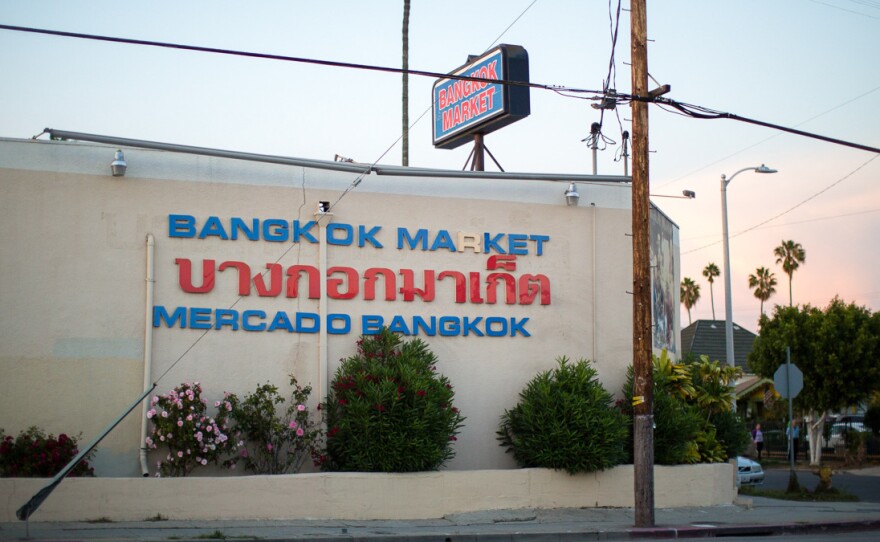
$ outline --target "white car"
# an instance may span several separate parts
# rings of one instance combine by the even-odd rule
[[[759,485],[764,483],[764,472],[761,465],[755,461],[742,456],[737,456],[737,477],[736,479],[737,487],[748,485]]]
[[[853,421],[851,422],[838,422],[833,424],[830,429],[829,437],[825,443],[825,447],[831,447],[831,448],[844,445],[846,443],[845,434],[847,431],[858,432],[866,432],[870,430],[861,422]]]

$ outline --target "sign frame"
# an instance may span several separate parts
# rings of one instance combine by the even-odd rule
[[[497,79],[497,83],[445,78],[436,80],[432,88],[432,135],[435,148],[452,149],[471,141],[476,134],[485,135],[526,117],[530,114],[530,87],[526,85],[508,85],[502,81],[529,83],[528,53],[522,46],[502,44],[478,56],[470,56],[467,63],[452,71],[449,75]]]

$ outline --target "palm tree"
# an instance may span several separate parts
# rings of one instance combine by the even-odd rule
[[[695,283],[693,279],[687,277],[682,280],[680,294],[681,302],[687,308],[689,320],[689,326],[691,323],[691,309],[696,303],[700,296],[700,286]]]
[[[754,296],[761,300],[761,314],[764,315],[763,304],[776,292],[775,288],[777,281],[773,273],[764,267],[760,267],[756,269],[756,274],[749,274],[749,287],[755,289]]]
[[[408,166],[409,148],[409,130],[408,99],[409,95],[408,88],[408,55],[410,4],[410,0],[404,0],[403,7],[402,42],[402,143],[402,166]]]
[[[792,305],[792,276],[794,271],[798,269],[800,264],[805,262],[805,251],[801,244],[788,239],[788,241],[782,241],[781,245],[774,249],[774,254],[777,258],[775,263],[782,264],[783,270],[789,277],[790,308]]]
[[[712,311],[713,320],[715,320],[714,301],[714,294],[713,290],[714,278],[720,275],[720,272],[716,264],[710,262],[702,271],[703,276],[706,277],[710,285],[710,297],[711,301]]]

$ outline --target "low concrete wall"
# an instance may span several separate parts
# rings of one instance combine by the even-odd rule
[[[101,519],[116,521],[139,521],[160,516],[172,520],[258,519],[425,519],[472,511],[500,509],[597,507],[633,507],[633,467],[626,464],[604,472],[571,476],[563,472],[544,469],[450,471],[404,474],[356,473],[320,473],[266,476],[164,478],[71,478],[64,481],[31,517],[31,521],[81,521]],[[725,463],[655,468],[655,507],[662,508],[731,504],[735,497],[733,465]],[[8,479],[0,479],[1,522],[16,522],[15,511],[48,483],[46,479]]]

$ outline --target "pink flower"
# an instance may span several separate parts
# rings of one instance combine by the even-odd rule
[[[269,442],[266,446],[267,450],[273,450],[273,445],[270,443]]]
[[[177,454],[178,458],[182,458],[183,456],[184,455],[182,451],[178,451]]]
[[[296,429],[298,425],[296,421],[294,420],[289,423],[289,429]]]
[[[182,420],[178,420],[177,422],[177,426],[180,427],[182,427],[184,423]]]
[[[213,428],[211,425],[208,425],[205,430],[208,432],[212,432]]]
[[[147,418],[150,419],[157,414],[155,409],[150,409],[147,413]]]
[[[163,411],[161,414],[161,415],[163,418],[167,418],[168,417],[168,413],[167,411]]]
[[[296,435],[300,437],[301,437],[304,435],[304,431],[302,428],[298,428],[296,431]]]
[[[299,404],[298,406],[297,404],[297,410],[301,412],[306,410],[306,408],[303,404]]]
[[[207,465],[208,462],[207,459],[202,459],[201,462],[202,466]]]

